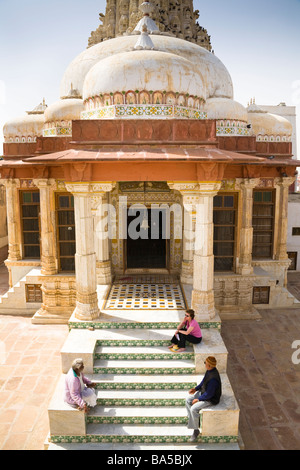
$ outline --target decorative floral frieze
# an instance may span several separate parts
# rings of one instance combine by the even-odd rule
[[[239,121],[220,121],[218,120],[216,124],[216,132],[217,136],[251,136],[252,132],[250,128],[247,128],[247,123]]]
[[[92,119],[100,119],[135,118],[169,118],[192,119],[204,120],[207,119],[207,114],[205,111],[184,106],[157,104],[126,104],[122,105],[114,105],[101,107],[84,111],[81,114],[81,118],[85,120]]]
[[[54,127],[52,128],[48,128],[43,130],[43,137],[65,137],[72,136],[72,127]]]

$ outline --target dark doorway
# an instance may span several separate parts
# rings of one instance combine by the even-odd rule
[[[167,268],[167,255],[168,235],[169,231],[167,225],[166,215],[166,210],[162,209],[138,209],[134,216],[128,209],[127,216],[127,241],[126,245],[127,265],[127,269],[136,269],[140,268],[151,269],[158,269]]]

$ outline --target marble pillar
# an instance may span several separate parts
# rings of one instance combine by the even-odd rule
[[[196,212],[195,246],[194,261],[193,291],[192,294],[192,306],[196,315],[196,319],[201,320],[209,320],[215,317],[214,288],[214,265],[213,242],[213,199],[220,189],[222,182],[205,182],[199,183]]]
[[[193,285],[193,269],[194,257],[195,235],[196,203],[198,183],[178,183],[168,182],[169,187],[180,192],[182,196],[182,219],[183,223],[182,232],[182,259],[180,280],[184,284]]]
[[[195,311],[196,319],[202,321],[211,319],[215,316],[214,293],[214,266],[213,243],[213,199],[220,189],[222,182],[190,182],[186,183],[168,182],[170,188],[180,191],[183,197],[183,202],[185,214],[183,231],[184,245],[184,249],[181,280],[193,285],[192,296],[192,307]],[[193,229],[193,219],[195,216],[195,232]]]
[[[245,179],[237,180],[237,182],[240,186],[241,208],[240,218],[241,216],[240,239],[240,245],[239,262],[237,268],[237,273],[243,275],[248,275],[253,273],[252,260],[253,231],[252,221],[253,209],[253,189],[259,184],[260,180],[259,178],[253,178],[249,179]]]
[[[55,207],[53,193],[54,188],[56,187],[55,180],[41,179],[32,180],[39,189],[40,195],[40,211],[41,233],[41,273],[45,275],[52,275],[57,273],[56,245],[55,240],[55,221],[53,218],[55,214]]]
[[[22,259],[21,242],[21,232],[20,203],[19,198],[20,180],[11,178],[9,179],[1,179],[0,182],[2,184],[6,187],[7,220],[8,238],[8,261],[17,261]]]
[[[75,225],[76,229],[76,251],[75,258],[76,286],[77,294],[76,299],[75,318],[82,320],[89,321],[98,317],[100,313],[98,305],[96,269],[96,258],[94,234],[94,228],[92,210],[92,185],[89,183],[66,183],[66,189],[73,194],[74,198]]]
[[[93,185],[94,193],[92,197],[92,210],[94,221],[95,248],[96,256],[96,270],[97,284],[102,285],[111,284],[112,280],[112,275],[111,262],[109,250],[109,217],[108,192],[112,191],[115,185],[114,183],[97,183]]]

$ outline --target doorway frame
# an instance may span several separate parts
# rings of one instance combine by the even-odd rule
[[[171,252],[170,243],[170,239],[165,239],[166,247],[166,268],[127,268],[127,238],[123,240],[123,250],[124,270],[124,274],[170,274],[170,250]],[[167,209],[151,207],[151,203],[141,203],[141,208],[145,207],[149,210],[165,210]],[[129,208],[131,204],[127,204],[127,213]],[[170,216],[170,224],[173,222]],[[170,228],[170,238],[171,236],[171,226]],[[140,203],[134,203],[138,206]]]

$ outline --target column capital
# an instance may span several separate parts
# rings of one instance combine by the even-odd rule
[[[257,187],[260,183],[260,178],[237,178],[236,181],[236,188],[239,187],[242,189],[253,189]]]
[[[188,194],[188,195],[192,194],[196,196],[206,195],[210,195],[214,196],[220,190],[222,182],[220,181],[203,181],[205,182],[197,181],[192,182],[167,182],[168,186],[172,189],[179,191],[183,195]]]
[[[87,195],[91,193],[96,193],[100,195],[105,193],[108,192],[112,191],[116,184],[115,182],[77,182],[79,183],[73,182],[67,182],[66,181],[65,186],[68,192],[70,192],[75,195],[78,194],[83,195]]]
[[[3,178],[1,179],[0,180],[0,184],[4,185],[6,187],[13,187],[20,188],[20,179],[14,178]]]
[[[274,185],[277,186],[282,186],[287,188],[292,185],[295,181],[296,180],[296,176],[292,176],[294,177],[282,177],[274,178]]]
[[[53,187],[53,189],[56,185],[56,180],[54,179],[41,178],[39,179],[33,179],[33,182],[36,187],[40,189],[43,188],[49,187]]]

